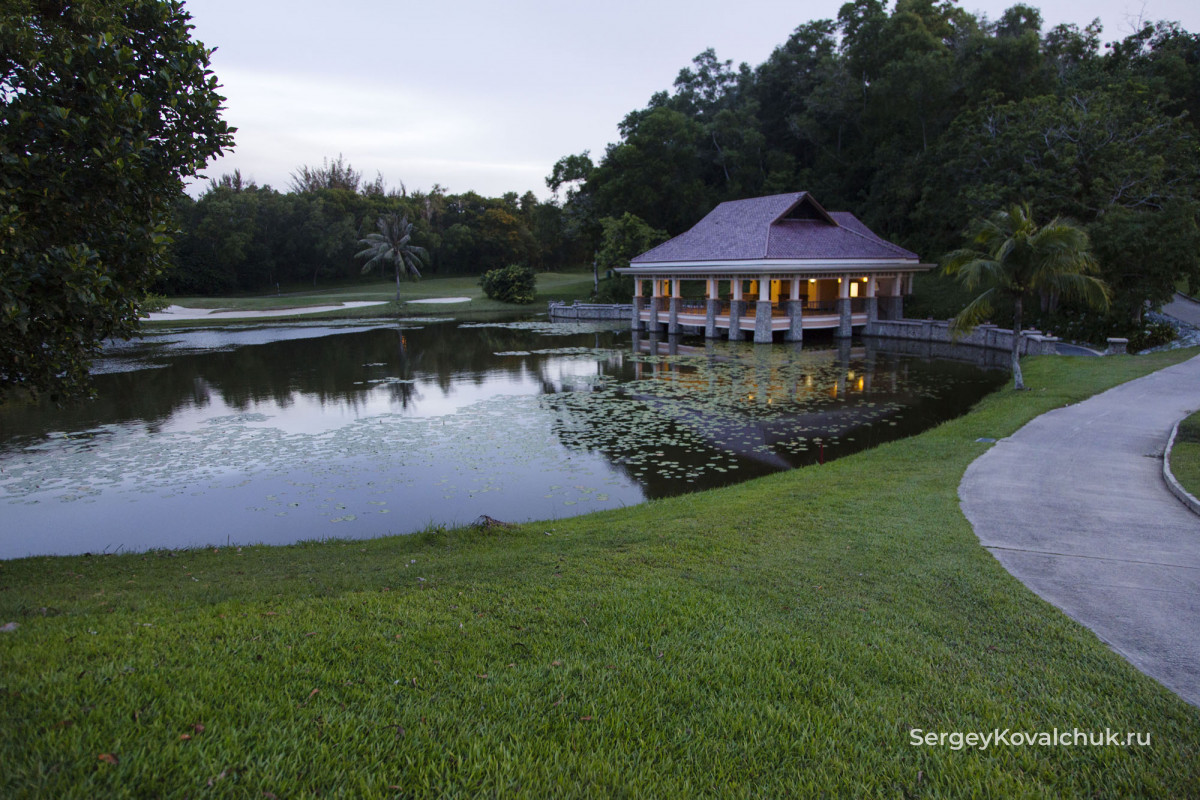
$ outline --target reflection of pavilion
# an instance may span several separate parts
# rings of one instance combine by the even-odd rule
[[[661,356],[686,356],[690,358],[634,361],[634,380],[660,380],[699,398],[721,397],[723,413],[715,413],[702,402],[679,401],[679,393],[632,392],[628,396],[692,432],[710,447],[773,469],[785,469],[820,458],[818,444],[805,458],[787,457],[780,447],[800,438],[826,441],[854,435],[895,415],[915,398],[905,396],[898,359],[887,359],[880,370],[872,346],[851,346],[850,340],[841,340],[836,348],[804,351],[801,364],[777,350],[746,360],[716,355],[711,342],[707,347],[682,345],[675,336],[664,342],[657,337],[643,337],[634,332],[633,352]],[[713,369],[702,369],[695,356],[708,356],[708,364],[722,363],[726,368],[720,378]],[[901,403],[871,404],[874,389]]]
[[[912,293],[912,274],[929,268],[913,253],[879,238],[849,212],[827,212],[805,191],[722,203],[690,230],[632,259],[629,267],[617,270],[635,278],[633,325],[654,332],[665,326],[668,333],[678,333],[681,326],[695,327],[712,339],[725,330],[730,340],[738,340],[751,331],[755,342],[769,343],[777,331],[788,341],[801,341],[804,329],[833,329],[837,337],[851,337],[853,326],[864,326],[878,319],[901,319],[904,294]],[[682,296],[683,281],[705,281],[704,299],[688,302]],[[643,284],[648,280],[651,289],[648,306]],[[749,313],[749,298],[756,298],[753,312]]]

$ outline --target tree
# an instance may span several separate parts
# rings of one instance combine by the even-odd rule
[[[634,214],[626,212],[620,218],[606,217],[600,220],[602,231],[601,244],[593,263],[596,270],[610,270],[620,267],[627,267],[632,258],[651,249],[669,238],[665,231],[654,229]],[[618,276],[609,280],[602,290],[598,285],[596,289],[597,300],[613,302],[628,302],[633,293],[633,280],[627,276]]]
[[[1178,283],[1183,282],[1192,287],[1200,286],[1200,227],[1196,224],[1200,211],[1200,202],[1175,201],[1156,211],[1144,210],[1137,211],[1119,207],[1111,209],[1089,226],[1089,233],[1102,275],[1113,291],[1114,313],[1140,326],[1143,312],[1148,306],[1155,309],[1172,300]]]
[[[975,223],[969,236],[969,246],[949,253],[943,259],[943,271],[956,277],[971,292],[984,285],[991,286],[972,301],[954,318],[955,332],[968,331],[992,315],[995,299],[1010,299],[1014,308],[1011,359],[1015,389],[1025,389],[1019,363],[1024,299],[1038,292],[1050,292],[1066,299],[1077,299],[1095,307],[1108,308],[1109,290],[1106,284],[1092,274],[1097,270],[1085,231],[1058,217],[1043,226],[1036,225],[1028,204],[1020,204]]]
[[[362,269],[363,274],[369,272],[377,265],[392,263],[395,269],[397,295],[395,300],[400,303],[400,284],[402,271],[408,276],[419,279],[421,276],[418,267],[420,263],[419,257],[425,254],[425,248],[411,244],[413,223],[409,222],[407,216],[401,216],[393,213],[380,216],[376,224],[380,232],[369,234],[358,242],[365,248],[354,255],[358,258],[368,258]]]
[[[190,17],[179,0],[79,0],[70,3],[8,0],[0,11],[0,251],[0,394],[17,388],[55,398],[87,391],[89,365],[107,337],[130,338],[138,329],[141,303],[167,257],[170,218],[184,178],[195,175],[209,159],[232,145],[233,130],[220,117],[222,97],[209,66],[209,50],[191,38]]]
[[[631,259],[665,241],[669,238],[665,231],[653,228],[635,215],[627,212],[619,218],[606,217],[600,220],[603,231],[601,246],[597,254],[598,267],[605,270],[621,267],[628,267]]]
[[[570,199],[591,176],[595,168],[588,151],[586,150],[579,154],[566,156],[558,160],[555,164],[551,175],[546,178],[546,184],[556,196],[561,186],[568,185],[568,199]]]
[[[297,193],[315,192],[324,189],[340,189],[353,193],[358,192],[362,178],[362,173],[353,169],[351,165],[345,162],[343,157],[340,153],[334,163],[325,158],[321,167],[313,168],[303,164],[297,172],[292,174],[292,190]],[[377,176],[378,193],[382,193],[382,174]],[[368,192],[375,192],[374,188]]]

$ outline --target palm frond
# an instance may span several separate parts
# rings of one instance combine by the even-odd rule
[[[992,300],[996,292],[995,287],[985,291],[965,306],[951,321],[950,329],[952,338],[956,340],[970,333],[976,326],[990,318],[993,312]]]
[[[1055,275],[1053,280],[1048,282],[1048,288],[1059,293],[1062,297],[1081,301],[1089,306],[1106,312],[1110,306],[1112,294],[1111,287],[1104,281],[1094,276],[1074,273]]]
[[[990,286],[989,291],[972,301],[955,319],[954,331],[968,330],[992,312],[990,297],[1002,295],[1018,300],[1031,292],[1048,291],[1083,300],[1093,306],[1108,307],[1109,288],[1094,276],[1098,270],[1086,232],[1068,220],[1057,217],[1039,228],[1028,203],[1011,206],[975,223],[971,229],[968,247],[948,253],[943,259],[943,271],[956,277],[965,288],[972,291],[981,286]]]

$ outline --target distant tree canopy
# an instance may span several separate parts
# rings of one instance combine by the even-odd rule
[[[546,183],[552,190],[568,189],[562,215],[599,243],[602,220],[632,213],[651,227],[677,236],[722,200],[808,189],[827,207],[854,211],[871,229],[931,259],[957,246],[969,221],[1026,201],[1048,218],[1061,215],[1078,221],[1092,236],[1102,276],[1115,290],[1114,311],[1135,318],[1145,304],[1162,302],[1181,278],[1200,290],[1197,214],[1200,209],[1200,38],[1171,23],[1147,24],[1123,40],[1102,44],[1098,19],[1086,25],[1062,24],[1043,32],[1041,13],[1032,5],[1016,4],[995,20],[974,16],[950,1],[898,0],[890,12],[881,0],[850,0],[836,19],[805,22],[759,66],[734,65],[706,49],[679,73],[672,90],[655,93],[645,108],[631,111],[619,125],[620,138],[595,163],[588,152],[560,159]],[[938,309],[948,317],[958,308]]]
[[[255,183],[236,172],[212,181],[198,200],[181,195],[176,206],[176,222],[181,230],[175,244],[174,266],[160,281],[158,291],[175,294],[211,294],[268,289],[280,285],[350,279],[361,274],[362,262],[354,259],[360,240],[374,234],[380,217],[406,218],[412,224],[411,243],[427,253],[420,271],[423,275],[478,274],[518,262],[542,270],[581,265],[590,259],[591,243],[571,229],[560,204],[542,201],[530,192],[487,199],[475,193],[451,194],[436,184],[431,191],[388,190],[381,174],[370,182],[340,156],[317,167],[303,166],[293,173],[291,189],[285,193]]]

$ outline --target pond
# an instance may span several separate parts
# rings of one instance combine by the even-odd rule
[[[238,327],[163,331],[110,347],[95,369],[96,400],[63,409],[23,402],[0,405],[0,558],[380,536],[469,523],[482,514],[506,522],[556,518],[719,486],[782,470],[824,462],[920,430],[961,413],[1007,378],[1004,372],[967,363],[902,355],[875,344],[829,340],[799,345],[654,340],[609,323],[471,322],[432,319],[395,322]]]

